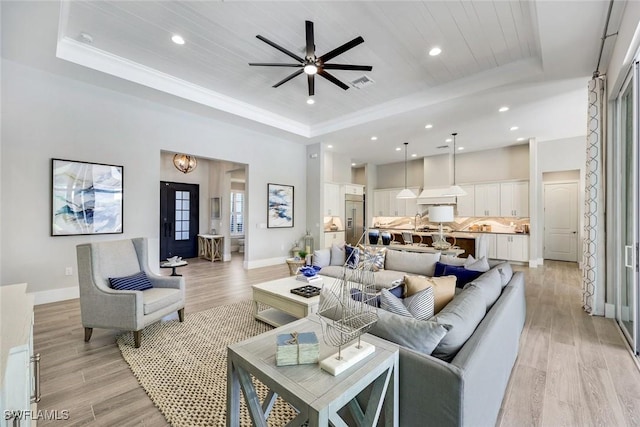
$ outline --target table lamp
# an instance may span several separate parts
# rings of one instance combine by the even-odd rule
[[[443,230],[443,222],[454,222],[454,210],[452,205],[442,205],[440,206],[433,206],[429,208],[428,215],[430,222],[439,222],[439,235],[436,239],[432,237],[433,241],[432,245],[435,249],[442,250],[449,249],[452,245],[445,240]]]

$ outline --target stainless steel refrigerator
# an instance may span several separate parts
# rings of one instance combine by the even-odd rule
[[[361,195],[353,195],[347,194],[345,197],[345,216],[346,220],[345,229],[345,239],[347,244],[356,245],[360,240],[364,232],[365,209],[364,208],[364,197]]]

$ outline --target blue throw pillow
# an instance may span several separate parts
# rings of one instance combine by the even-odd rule
[[[479,277],[483,273],[478,271],[468,270],[463,267],[453,266],[444,264],[440,264],[444,267],[439,267],[437,262],[435,270],[434,277],[453,275],[457,277],[456,283],[456,287],[462,288],[468,283],[474,280]]]
[[[360,252],[358,248],[349,245],[345,245],[345,250],[346,264],[348,268],[355,269],[358,267],[360,259]]]
[[[153,288],[153,286],[144,272],[140,272],[133,275],[125,277],[115,278],[109,278],[110,287],[116,290],[140,290],[140,291],[148,289]]]
[[[436,262],[434,273],[434,277],[439,277],[444,275],[444,273],[445,267],[449,264],[440,263],[442,262]]]

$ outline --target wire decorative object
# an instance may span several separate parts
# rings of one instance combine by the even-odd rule
[[[321,362],[321,367],[334,375],[338,374],[375,351],[374,346],[361,340],[361,336],[369,331],[378,320],[375,301],[377,297],[376,293],[373,269],[374,258],[360,255],[359,249],[355,248],[346,261],[339,277],[330,284],[323,284],[320,292],[319,311],[323,333],[323,339],[327,344],[338,347],[338,352]],[[358,341],[344,350],[343,347],[354,340]],[[362,242],[366,233],[366,229],[358,242]],[[364,257],[361,262],[354,258]],[[349,266],[355,264],[355,269]]]

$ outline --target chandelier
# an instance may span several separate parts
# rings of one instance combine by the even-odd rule
[[[173,158],[173,162],[175,167],[180,171],[185,174],[192,172],[197,166],[197,160],[195,156],[191,156],[186,154],[175,154]]]

